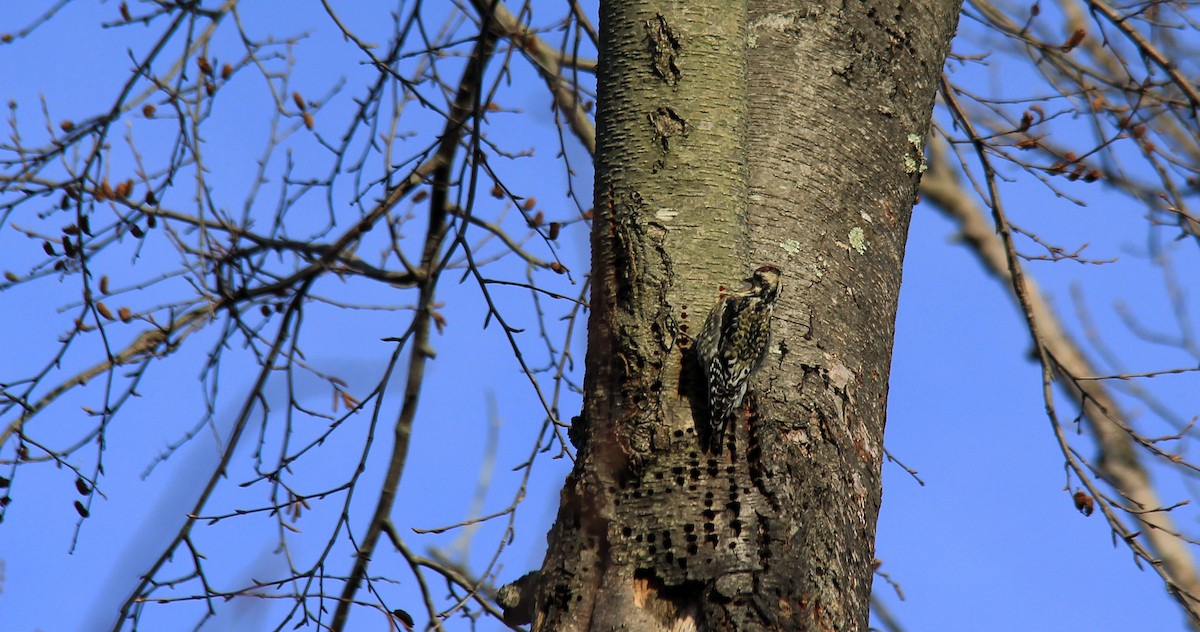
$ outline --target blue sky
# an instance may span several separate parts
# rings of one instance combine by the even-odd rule
[[[922,486],[895,464],[884,463],[884,503],[878,526],[877,555],[907,600],[879,581],[876,592],[911,630],[1184,630],[1183,618],[1154,573],[1138,569],[1098,514],[1085,518],[1074,509],[1040,396],[1040,369],[1029,358],[1029,337],[1006,292],[954,238],[954,228],[932,210],[918,205],[909,238],[893,362],[886,447],[924,480]],[[106,435],[105,472],[86,521],[77,519],[73,473],[47,464],[21,467],[0,532],[0,606],[8,631],[109,629],[112,612],[176,527],[210,471],[255,370],[250,350],[223,348],[212,424],[148,474],[157,457],[202,419],[204,362],[219,346],[212,326],[150,372]],[[545,415],[496,323],[484,329],[486,305],[474,283],[451,273],[439,293],[448,327],[435,346],[394,521],[418,554],[437,547],[481,572],[508,535],[503,519],[482,524],[462,549],[459,530],[422,536],[410,531],[454,524],[470,516],[482,476],[489,481],[481,513],[500,511],[515,499],[523,473],[512,469],[534,456],[533,474],[494,573],[506,582],[539,565],[569,462],[533,450]],[[1112,302],[1126,299],[1147,322],[1166,327],[1165,296],[1146,258],[1148,235],[1140,206],[1097,185],[1073,188],[1089,205],[1066,203],[1035,183],[1019,182],[1005,189],[1017,221],[1069,246],[1088,242],[1091,257],[1119,257],[1118,265],[1036,264],[1031,267],[1051,300],[1069,317],[1074,283],[1134,370],[1164,369],[1185,362],[1174,350],[1139,346],[1117,322]],[[17,103],[21,133],[32,140],[46,136],[39,99],[44,96],[52,125],[105,110],[130,64],[126,50],[140,54],[158,28],[97,29],[97,23],[118,19],[116,3],[69,3],[48,25],[0,50],[0,96]],[[292,70],[290,88],[323,105],[314,115],[319,138],[336,140],[372,72],[315,3],[289,10],[246,5],[242,17],[249,33],[306,34],[270,67]],[[555,155],[558,141],[547,95],[524,61],[516,60],[512,82],[502,82],[497,102],[521,113],[493,112],[488,139],[512,152],[538,147],[533,158],[491,162],[517,195],[534,196],[550,220],[579,215]],[[265,83],[251,69],[233,76],[204,129],[215,205],[240,213],[252,187],[271,112]],[[304,360],[345,381],[359,399],[379,380],[394,346],[383,339],[401,335],[409,319],[405,310],[344,310],[318,303],[305,308]],[[42,367],[79,310],[79,280],[50,276],[0,291],[0,321],[11,334],[0,339],[1,383]],[[214,581],[228,587],[287,574],[273,520],[245,515],[197,530]],[[159,231],[139,249],[128,242],[96,261],[122,291],[112,300],[141,310],[188,296],[188,285],[174,278],[145,291],[135,286],[181,264],[172,243]],[[326,174],[332,158],[296,116],[281,122],[284,139],[250,213],[268,217],[278,198],[284,158],[291,151],[297,179]],[[292,482],[309,494],[345,477],[357,464],[368,420],[360,413],[295,470]],[[38,218],[50,203],[26,206],[0,229],[0,268],[25,275],[46,259],[39,244],[11,227],[54,229],[63,217]],[[59,403],[36,421],[36,437],[59,447],[77,440],[93,422],[79,406],[96,406],[102,385],[95,383]],[[222,602],[204,630],[274,629],[290,604],[284,599]],[[491,286],[532,365],[549,361],[526,290]],[[277,415],[290,399],[332,415],[329,383],[301,374],[291,385],[281,376],[267,385],[265,402]],[[390,605],[423,615],[410,570],[383,543],[372,573],[395,581],[379,583]],[[304,510],[294,540],[297,559],[315,556],[343,507],[339,497]],[[328,279],[316,287],[321,296],[379,306],[408,305],[413,294],[376,284]],[[211,516],[267,502],[262,486],[237,487],[254,477],[247,464],[237,467],[204,512]],[[169,152],[173,123],[134,117],[112,137],[130,134],[148,162]],[[204,604],[187,602],[146,606],[144,629],[191,630]],[[364,40],[387,42],[390,8],[351,6],[343,17]],[[587,270],[584,225],[564,228],[557,251],[572,271]],[[68,350],[62,376],[94,362],[103,349],[93,337]],[[231,22],[220,28],[209,55],[233,62],[243,51]],[[517,211],[483,193],[476,207],[514,231],[523,226]],[[318,194],[309,194],[311,213],[288,225],[299,239],[323,224],[326,206]],[[590,193],[590,165],[584,150],[568,142],[577,191]],[[489,276],[523,282],[527,269],[511,257],[490,265]],[[438,122],[413,105],[399,132],[425,134]],[[538,270],[536,281],[564,294],[577,295],[580,281]],[[6,8],[0,32],[14,32],[32,19],[31,6]],[[115,179],[133,169],[132,153],[116,142],[109,164]],[[359,536],[374,498],[362,490],[350,504]],[[379,480],[387,453],[386,441],[366,460],[365,481]],[[352,560],[344,543],[332,552],[327,573],[347,573]],[[1187,382],[1167,376],[1153,384],[1177,401]],[[328,424],[300,417],[296,437],[315,438]],[[1168,502],[1187,498],[1189,489],[1162,475]],[[162,202],[186,207],[195,186],[183,184]],[[350,629],[381,629],[383,618],[359,613]],[[95,467],[96,449],[83,449],[71,461],[86,472]],[[400,376],[393,376],[382,437],[397,405]],[[579,407],[579,397],[568,392],[558,404],[565,418]],[[962,79],[988,85],[1000,71],[993,67]],[[584,332],[578,328],[571,343],[581,373]],[[570,305],[546,301],[548,321],[567,313]],[[114,343],[128,342],[137,330],[113,326]],[[489,423],[496,429],[495,461],[488,465]],[[1180,270],[1194,269],[1195,254],[1178,252]],[[359,252],[368,261],[382,246],[368,239]],[[178,555],[173,570],[187,573],[187,555]],[[454,618],[446,629],[470,629],[467,620]],[[417,219],[399,230],[419,236]],[[268,430],[265,447],[279,448]],[[1087,455],[1087,438],[1073,438]],[[237,456],[253,459],[251,444]],[[500,252],[482,241],[479,252]],[[491,620],[480,629],[503,629]]]

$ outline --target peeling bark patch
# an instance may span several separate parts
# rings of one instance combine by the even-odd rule
[[[656,13],[656,17],[645,22],[645,29],[647,33],[653,71],[666,83],[673,86],[679,83],[682,74],[677,62],[678,54],[681,49],[679,40],[670,27],[665,17]]]
[[[613,208],[610,227],[611,235],[615,242],[611,250],[614,256],[614,271],[616,283],[617,306],[632,314],[638,301],[636,289],[638,280],[642,278],[642,267],[644,259],[644,253],[641,227],[637,225],[636,218],[643,215],[645,204],[642,196],[635,191],[628,195],[619,208]],[[615,201],[609,201],[616,207]]]
[[[599,240],[608,242],[606,250],[611,254],[611,310],[622,315],[614,318],[614,348],[619,350],[612,359],[615,381],[612,385],[620,394],[614,401],[621,421],[613,421],[616,441],[610,443],[622,454],[622,467],[634,468],[629,476],[640,476],[642,462],[669,436],[661,432],[663,385],[665,381],[664,371],[679,336],[679,323],[670,307],[667,292],[675,275],[671,259],[664,245],[668,230],[660,224],[643,220],[651,213],[644,198],[635,190],[614,190],[609,188],[609,211],[602,216],[598,224],[604,231]]]
[[[648,114],[648,119],[654,129],[654,139],[663,153],[669,153],[670,149],[669,143],[672,137],[686,137],[688,133],[688,123],[670,107],[663,106]]]
[[[772,12],[755,22],[749,24],[749,46],[754,47],[758,46],[758,39],[763,35],[781,34],[790,38],[800,37],[802,21],[821,17],[825,13],[824,9],[817,7],[806,7],[806,8],[788,11]]]
[[[653,616],[664,629],[683,630],[696,629],[696,623],[701,607],[701,584],[697,582],[686,582],[677,586],[668,585],[651,569],[640,568],[635,570],[632,589],[634,604]]]

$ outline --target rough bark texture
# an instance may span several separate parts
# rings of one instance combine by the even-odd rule
[[[788,351],[758,377],[759,419],[753,420],[751,463],[760,473],[767,510],[760,515],[762,569],[756,574],[755,595],[772,605],[778,618],[761,621],[767,629],[866,630],[871,582],[875,525],[881,500],[880,465],[895,316],[906,239],[936,87],[961,4],[957,0],[884,0],[795,4],[782,0],[759,0],[750,4],[748,64],[752,247],[761,259],[783,258],[793,280],[777,309],[776,338]]]
[[[538,630],[858,630],[866,627],[887,379],[903,249],[935,84],[954,23],[957,3],[859,2],[776,11],[754,7],[748,29],[746,7],[726,0],[702,2],[605,2],[602,7],[592,298],[584,408],[571,433],[579,448],[541,572],[505,588],[514,621],[530,618]],[[771,358],[754,381],[745,413],[731,424],[735,447],[716,457],[700,449],[693,420],[707,413],[689,345],[723,285],[733,287],[760,263],[774,263],[784,270],[784,291]],[[747,53],[752,85],[747,109]]]

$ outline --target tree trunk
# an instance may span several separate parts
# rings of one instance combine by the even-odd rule
[[[570,433],[579,450],[576,465],[565,486],[543,569],[510,586],[503,600],[513,621],[532,619],[535,630],[653,630],[866,629],[890,354],[906,232],[920,172],[933,95],[958,10],[956,1],[850,3],[840,9],[825,4],[702,2],[602,2],[591,310],[584,409]],[[753,269],[768,262],[781,267],[785,278],[768,363],[753,379],[745,408],[730,424],[733,448],[713,455],[698,444],[696,421],[707,416],[705,389],[689,347],[723,286],[734,289]]]
[[[778,306],[774,333],[787,352],[758,376],[759,415],[754,427],[761,453],[748,455],[763,480],[759,559],[753,594],[771,607],[758,623],[765,629],[866,630],[872,579],[873,543],[881,496],[880,467],[896,309],[907,233],[923,163],[923,153],[936,87],[961,6],[957,0],[901,0],[846,3],[810,3],[799,11],[787,0],[758,0],[751,3],[748,63],[751,251],[761,260],[783,257],[792,282]]]

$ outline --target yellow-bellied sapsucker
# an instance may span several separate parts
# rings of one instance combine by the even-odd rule
[[[770,328],[773,308],[781,288],[781,271],[773,265],[764,265],[756,270],[746,281],[749,285],[749,289],[723,294],[709,314],[702,330],[695,340],[694,351],[707,384],[709,422],[706,431],[709,451],[717,455],[721,452],[727,424],[746,396],[749,379],[765,360],[770,340]]]

